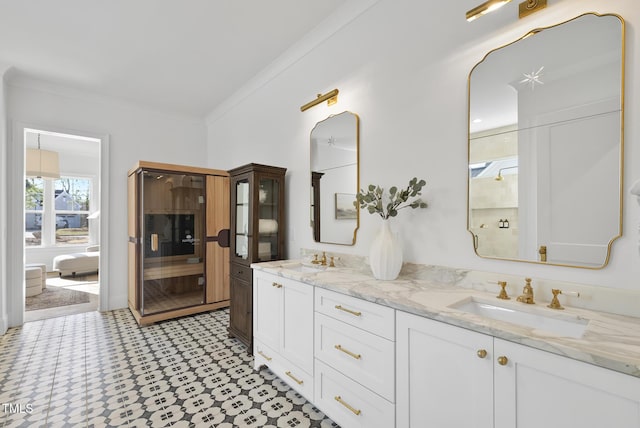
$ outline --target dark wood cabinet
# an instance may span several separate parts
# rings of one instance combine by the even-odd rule
[[[230,170],[231,216],[230,261],[230,316],[229,335],[237,338],[247,345],[249,353],[252,353],[253,296],[251,263],[284,259],[285,253],[285,236],[286,226],[284,208],[285,186],[285,168],[256,164],[252,163]]]

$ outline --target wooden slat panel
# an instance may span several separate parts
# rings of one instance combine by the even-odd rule
[[[207,199],[207,219],[206,224],[207,232],[207,236],[217,236],[220,230],[227,229],[230,227],[230,199],[229,178],[227,177],[209,175],[206,179]],[[208,242],[206,251],[207,285],[207,303],[229,300],[229,248],[223,248],[219,246],[217,242]]]
[[[208,175],[206,178],[207,198],[206,202],[207,210],[207,236],[217,236],[218,232],[223,229],[228,229],[230,226],[230,199],[229,178],[225,177]]]
[[[229,270],[230,266],[229,261],[229,248],[222,248],[215,242],[208,242],[206,251],[207,253],[207,303],[224,301],[230,299],[230,291],[229,280],[230,282]]]
[[[130,308],[138,309],[138,300],[136,282],[137,273],[136,264],[136,247],[137,247],[135,243],[129,242],[128,245],[128,280],[129,284],[128,291],[128,303]]]
[[[204,263],[194,263],[192,264],[164,264],[157,267],[146,267],[144,273],[144,280],[158,279],[183,276],[204,274]]]

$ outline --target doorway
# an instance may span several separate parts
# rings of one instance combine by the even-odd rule
[[[55,132],[24,127],[25,168],[23,172],[24,192],[23,206],[24,236],[23,240],[25,281],[24,322],[98,310],[100,306],[100,263],[101,223],[100,219],[101,185],[101,138]]]

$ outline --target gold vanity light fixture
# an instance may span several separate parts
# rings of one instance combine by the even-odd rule
[[[331,91],[324,94],[317,94],[317,98],[307,103],[300,107],[300,110],[303,112],[327,100],[327,105],[330,106],[336,104],[338,100],[338,96],[339,90],[335,89]]]
[[[469,23],[481,16],[498,9],[512,0],[489,0],[466,12],[466,19]],[[519,4],[519,18],[521,19],[531,14],[543,9],[547,7],[547,0],[526,0]]]
[[[531,14],[543,9],[547,7],[547,0],[527,0],[519,4],[519,20]]]
[[[491,12],[498,9],[506,4],[512,0],[489,0],[470,10],[466,12],[466,21],[470,22],[476,19],[481,16]]]

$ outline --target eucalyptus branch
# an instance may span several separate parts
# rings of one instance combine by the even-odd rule
[[[384,189],[379,186],[369,185],[367,191],[361,190],[356,196],[356,200],[354,204],[362,209],[366,208],[370,214],[378,214],[381,218],[386,219],[390,217],[395,217],[400,209],[409,208],[415,209],[418,208],[427,208],[428,204],[420,198],[410,201],[410,198],[415,198],[421,195],[421,190],[427,183],[423,180],[419,180],[414,177],[406,188],[399,191],[396,186],[389,188],[389,201],[384,207],[383,202]]]

